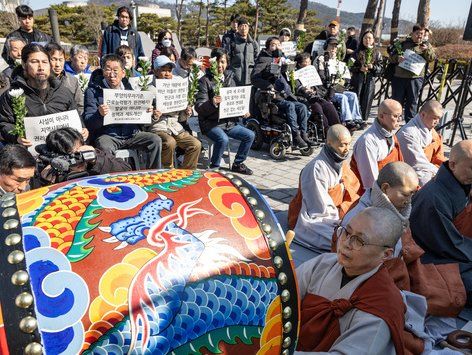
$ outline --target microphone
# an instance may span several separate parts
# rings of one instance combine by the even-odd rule
[[[54,170],[59,171],[65,172],[69,171],[70,167],[70,165],[68,161],[60,157],[54,157],[56,158],[52,158],[49,163]]]

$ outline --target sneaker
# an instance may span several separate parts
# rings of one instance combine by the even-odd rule
[[[253,171],[249,168],[243,163],[236,164],[238,163],[233,163],[231,170],[234,172],[247,175],[252,175],[253,173]]]
[[[299,148],[303,149],[308,147],[308,144],[304,141],[300,135],[301,134],[298,134],[294,136],[293,141],[293,146]]]
[[[368,126],[367,122],[363,121],[356,121],[357,125],[359,126],[358,129],[359,130],[364,130]]]
[[[309,137],[307,132],[302,132],[301,134],[301,138],[310,146],[315,145],[315,144]]]
[[[220,167],[221,166],[215,166],[217,165],[210,164],[209,169],[209,170],[213,171],[217,171],[215,172],[219,171]]]

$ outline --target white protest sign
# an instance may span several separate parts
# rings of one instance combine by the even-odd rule
[[[324,48],[325,40],[315,40],[313,43],[312,51],[311,56],[314,57],[321,55],[324,53]]]
[[[314,86],[318,86],[323,85],[321,78],[318,73],[316,69],[313,65],[309,65],[294,72],[294,76],[295,80],[300,80],[301,84],[305,87],[310,88]]]
[[[145,75],[147,76],[133,77],[128,78],[128,80],[134,91],[135,90],[142,90],[142,84],[144,80],[147,80],[148,83],[151,83],[153,78],[153,75]]]
[[[180,111],[186,109],[188,105],[188,78],[175,77],[172,79],[155,79],[156,93],[156,109],[162,113],[166,113]]]
[[[293,41],[287,41],[281,43],[281,49],[283,53],[287,56],[295,56],[296,54],[296,43]]]
[[[336,59],[330,59],[328,62],[328,70],[330,75],[340,76],[340,78],[349,79],[351,78],[351,75],[346,63],[339,61]]]
[[[45,143],[47,135],[51,132],[57,129],[67,127],[71,127],[81,132],[82,130],[82,124],[77,110],[71,110],[69,111],[56,113],[42,116],[32,117],[25,117],[24,120],[26,140],[27,139],[33,143],[33,151],[35,146]]]
[[[219,106],[219,119],[242,116],[249,112],[249,107],[251,91],[251,86],[241,86],[237,87],[220,88],[220,94],[222,101]]]
[[[104,118],[104,125],[115,124],[150,124],[151,120],[152,112],[146,112],[152,106],[152,102],[154,98],[154,93],[146,91],[119,90],[109,89],[103,89],[103,101],[109,108],[109,113]]]
[[[426,63],[426,60],[422,57],[414,52],[414,51],[408,49],[404,51],[404,55],[405,60],[397,66],[414,73],[416,75],[420,75]]]

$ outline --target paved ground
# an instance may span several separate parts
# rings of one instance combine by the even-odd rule
[[[254,171],[254,175],[250,176],[241,175],[241,177],[253,184],[259,190],[275,213],[284,231],[287,231],[287,216],[288,204],[295,195],[297,190],[300,171],[308,162],[320,152],[321,147],[317,148],[311,157],[302,156],[297,150],[292,153],[288,152],[284,161],[275,161],[269,155],[266,144],[260,151],[255,151],[251,150],[248,158],[246,164]],[[472,137],[472,118],[466,118],[466,130],[469,137]],[[354,133],[352,147],[357,138],[362,134],[362,130]],[[233,143],[231,149],[232,152],[236,152],[238,145]],[[375,116],[372,114],[368,121],[370,126]],[[460,141],[460,135],[457,133],[455,142]],[[448,107],[445,109],[453,111],[454,107]],[[378,108],[374,107],[371,112],[376,112]],[[446,146],[446,153],[450,148]]]

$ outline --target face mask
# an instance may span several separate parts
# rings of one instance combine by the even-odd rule
[[[165,47],[170,47],[172,42],[171,40],[167,39],[163,39],[161,42],[161,44]]]
[[[283,52],[279,49],[276,49],[272,51],[272,56],[276,58],[282,57],[283,56]]]

